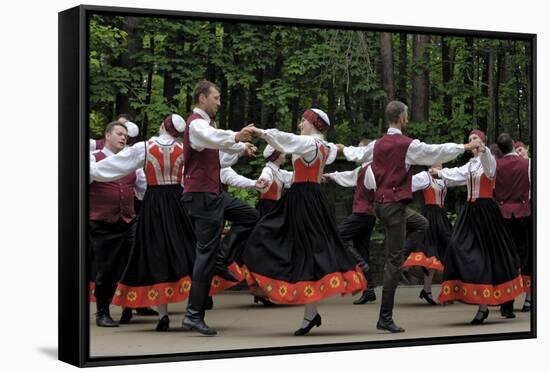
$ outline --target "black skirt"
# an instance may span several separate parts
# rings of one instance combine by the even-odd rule
[[[416,266],[423,267],[427,269],[432,269],[443,272],[444,268],[442,261],[445,256],[445,251],[452,232],[452,226],[447,217],[445,209],[435,205],[425,205],[422,213],[427,219],[429,223],[429,227],[421,241],[408,243],[410,245],[407,250],[410,254],[402,267]]]
[[[523,292],[521,277],[519,271],[520,265],[513,239],[507,228],[496,203],[491,199],[479,199],[474,202],[466,203],[459,215],[454,227],[444,259],[444,268],[443,281],[438,300],[442,303],[456,300],[469,304],[475,304],[498,305],[514,299]]]
[[[366,280],[351,254],[346,250],[342,241],[325,197],[321,191],[319,184],[313,183],[300,183],[292,185],[289,191],[277,202],[272,211],[263,217],[251,233],[243,254],[243,261],[245,265],[245,277],[251,287],[259,286],[268,298],[274,302],[286,304],[302,304],[311,303],[338,294],[353,294],[366,289]]]
[[[262,217],[268,214],[275,206],[277,202],[278,201],[265,199],[260,199],[256,206],[256,208],[258,211],[260,215],[260,217]]]

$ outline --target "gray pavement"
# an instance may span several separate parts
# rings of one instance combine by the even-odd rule
[[[407,331],[396,334],[380,331],[375,328],[380,304],[381,287],[376,289],[378,301],[364,305],[353,305],[352,301],[358,297],[335,297],[324,300],[319,305],[319,312],[322,317],[322,326],[314,329],[306,336],[296,337],[292,334],[300,325],[303,315],[303,306],[280,306],[269,308],[254,304],[251,295],[242,291],[227,291],[214,298],[214,310],[207,311],[206,322],[218,331],[218,337],[204,337],[197,333],[183,332],[180,328],[184,313],[186,302],[169,306],[171,329],[164,333],[154,331],[158,318],[149,316],[134,316],[131,323],[117,328],[100,328],[95,325],[95,304],[91,304],[90,323],[90,352],[92,357],[114,355],[119,356],[208,351],[336,343],[390,340],[428,337],[485,334],[530,331],[530,314],[519,312],[523,302],[523,296],[517,299],[515,305],[517,318],[513,319],[502,319],[498,307],[491,307],[489,318],[481,326],[470,326],[469,322],[475,314],[478,307],[459,303],[443,306],[432,306],[417,297],[422,287],[410,286],[400,286],[397,291],[394,320]],[[120,316],[120,308],[112,306],[110,311],[116,321]],[[439,292],[439,286],[434,286],[433,292],[435,297]]]

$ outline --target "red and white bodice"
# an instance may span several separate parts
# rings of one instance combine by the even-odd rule
[[[285,184],[283,178],[279,169],[269,164],[265,166],[270,169],[272,176],[272,181],[270,186],[266,192],[260,194],[260,199],[267,200],[272,200],[277,201],[281,198],[283,189]]]
[[[430,184],[427,188],[423,190],[424,200],[425,205],[436,205],[442,208],[444,207],[445,199],[447,192],[447,188],[444,181],[436,179],[430,176]]]
[[[491,179],[485,175],[483,168],[479,162],[470,162],[468,165],[467,186],[467,190],[468,194],[467,201],[472,202],[479,198],[493,198],[493,191],[495,183],[495,178]]]
[[[146,159],[144,169],[148,185],[165,185],[182,184],[183,172],[183,145],[175,141],[164,145],[152,140],[147,141]]]
[[[328,145],[319,139],[315,139],[317,150],[314,157],[308,160],[304,159],[304,157],[293,154],[292,161],[294,172],[292,183],[303,183],[307,182],[316,183],[320,183],[324,168],[329,156],[330,151]]]

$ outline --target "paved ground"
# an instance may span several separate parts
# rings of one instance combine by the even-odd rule
[[[280,306],[269,308],[253,304],[251,296],[244,291],[226,292],[216,297],[214,310],[207,312],[207,323],[218,330],[218,337],[204,337],[196,333],[183,332],[180,328],[186,302],[170,306],[171,331],[164,333],[155,332],[156,317],[134,316],[131,324],[115,328],[100,328],[95,325],[95,305],[92,305],[90,314],[91,356],[122,355],[136,355],[183,352],[226,350],[249,348],[269,347],[402,339],[442,336],[450,336],[530,331],[530,313],[516,312],[517,318],[505,320],[501,317],[498,308],[492,308],[488,319],[480,326],[470,326],[469,322],[476,312],[477,307],[458,303],[445,306],[430,306],[423,300],[417,298],[421,288],[412,286],[399,286],[397,294],[394,318],[407,332],[395,334],[379,331],[375,327],[379,310],[381,287],[377,288],[378,301],[364,305],[352,305],[352,297],[333,297],[320,303],[319,312],[322,317],[322,326],[311,331],[309,335],[302,337],[293,336],[294,330],[298,328],[303,316],[303,306]],[[120,316],[120,308],[112,306],[110,311],[117,321]],[[523,296],[515,302],[516,309],[523,304]],[[439,288],[434,286],[434,294],[439,294]]]

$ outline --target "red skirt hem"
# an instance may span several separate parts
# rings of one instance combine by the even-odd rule
[[[464,283],[459,280],[450,280],[442,283],[440,293],[438,297],[438,302],[442,304],[451,301],[457,301],[468,304],[485,305],[491,305],[495,306],[512,300],[519,296],[523,291],[523,282],[520,275],[514,279],[505,283],[497,285],[485,284],[476,284]]]
[[[366,289],[367,282],[362,272],[358,266],[353,270],[346,272],[336,272],[325,275],[322,279],[315,281],[301,281],[292,283],[267,277],[250,271],[244,266],[244,274],[248,284],[252,289],[256,286],[261,288],[267,298],[272,301],[281,304],[306,304],[316,302],[326,298],[340,294],[341,295],[355,294]]]
[[[402,267],[409,267],[416,266],[423,267],[427,269],[433,269],[442,272],[444,271],[444,267],[440,260],[436,256],[428,257],[422,252],[412,252],[408,257],[406,261],[402,265]]]
[[[192,283],[190,276],[185,276],[175,282],[161,283],[145,286],[129,286],[119,283],[116,289],[111,304],[123,307],[136,308],[155,306],[163,304],[176,303],[184,301],[188,298]],[[230,288],[241,282],[245,278],[244,273],[236,263],[232,263],[228,268],[239,281],[237,282],[230,282],[216,275],[212,279],[209,294],[211,296],[215,295],[226,289]],[[90,301],[95,302],[95,284],[90,282]]]

